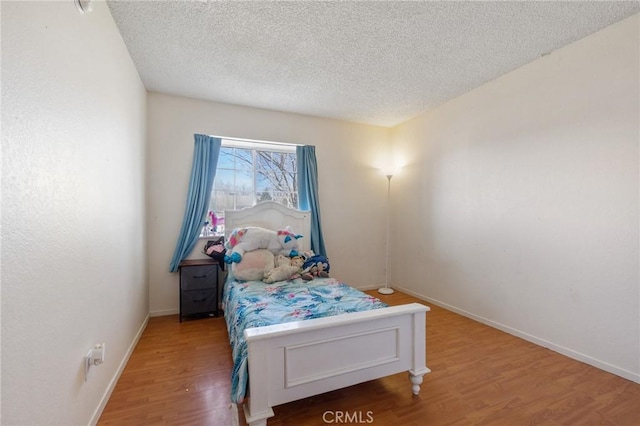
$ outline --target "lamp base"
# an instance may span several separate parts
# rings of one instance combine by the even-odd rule
[[[378,291],[380,294],[389,295],[394,293],[394,291],[392,288],[386,287],[382,287],[378,289]]]

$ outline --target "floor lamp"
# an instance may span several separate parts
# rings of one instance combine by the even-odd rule
[[[390,173],[386,175],[388,181],[387,204],[387,212],[386,235],[386,242],[385,265],[385,283],[384,287],[379,288],[378,291],[380,294],[389,295],[394,293],[394,291],[389,285],[389,257],[390,235],[390,201],[391,179],[394,175]]]

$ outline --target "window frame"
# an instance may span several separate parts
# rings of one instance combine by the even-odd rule
[[[258,156],[257,151],[266,151],[283,153],[296,155],[297,144],[277,142],[252,140],[221,137],[221,150],[225,148],[235,148],[251,150],[252,156],[251,174],[252,186],[253,205],[259,204],[259,197],[264,191],[258,190],[258,184],[260,171],[257,160]],[[213,211],[217,214],[224,211],[217,211],[211,208],[208,208],[206,217],[201,231],[200,238],[207,238],[224,234],[224,228],[221,230],[215,230],[207,229],[207,224],[209,221],[209,212]],[[216,167],[216,176],[211,190],[210,200],[216,196],[216,180],[218,179],[219,163]],[[234,187],[236,183],[235,176],[239,169],[234,167],[233,169],[223,168],[223,170],[232,170],[234,174]],[[233,209],[237,209],[237,199],[234,194],[233,205]],[[293,173],[298,173],[294,167]],[[208,205],[211,207],[211,200]]]

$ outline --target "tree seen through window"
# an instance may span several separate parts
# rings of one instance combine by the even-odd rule
[[[223,233],[223,216],[225,210],[234,210],[249,207],[263,201],[274,201],[290,208],[297,208],[298,199],[297,190],[297,178],[295,145],[285,145],[250,143],[236,143],[224,139],[221,148],[205,228],[202,234],[209,235],[214,232]]]

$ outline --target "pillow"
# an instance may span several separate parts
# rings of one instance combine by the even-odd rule
[[[260,281],[264,278],[265,274],[270,272],[274,267],[274,256],[271,251],[264,249],[259,249],[247,252],[242,256],[242,260],[238,263],[233,263],[231,266],[233,276],[238,280],[249,281]]]

